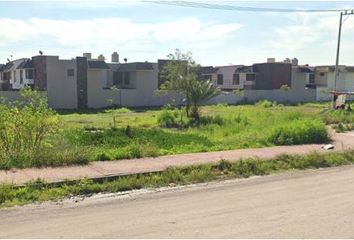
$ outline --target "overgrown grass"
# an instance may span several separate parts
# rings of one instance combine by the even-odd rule
[[[216,164],[210,164],[186,167],[182,168],[171,168],[159,173],[139,174],[122,177],[110,181],[96,182],[85,179],[75,182],[69,183],[65,183],[59,186],[51,185],[39,180],[34,182],[29,183],[22,187],[16,187],[10,184],[4,184],[0,185],[0,207],[6,207],[16,205],[21,205],[36,202],[41,202],[51,200],[55,200],[67,197],[81,195],[88,195],[101,192],[118,192],[136,189],[147,188],[153,188],[167,186],[174,184],[182,185],[187,184],[204,182],[218,179],[235,178],[245,178],[256,175],[266,175],[279,172],[297,169],[312,169],[354,164],[354,150],[340,153],[329,153],[325,154],[313,153],[305,155],[281,155],[273,159],[268,160],[260,159],[248,159],[232,162],[223,160]]]
[[[342,110],[344,109],[333,110],[325,109],[321,114],[321,116],[324,122],[329,125],[329,124],[333,125],[334,129],[338,132],[343,132],[347,131],[354,130],[354,111]]]
[[[202,117],[199,124],[190,123],[183,113],[183,109],[167,108],[160,110],[148,110],[144,112],[129,111],[109,110],[93,114],[71,114],[61,115],[66,124],[62,137],[72,145],[86,150],[90,156],[90,160],[105,160],[142,157],[184,153],[214,151],[291,144],[320,143],[329,141],[325,125],[321,122],[319,114],[324,107],[286,106],[271,102],[271,104],[264,102],[254,105],[230,106],[221,104],[212,106],[206,106],[202,108]],[[116,111],[117,121],[116,129],[111,129],[111,111]],[[124,133],[128,124],[131,128],[131,137]]]
[[[339,110],[335,111],[328,109],[329,104],[325,103],[307,104],[295,106],[286,106],[273,102],[261,101],[253,105],[230,106],[223,104],[201,107],[202,116],[198,124],[189,121],[184,114],[184,110],[171,107],[160,109],[155,108],[130,110],[126,108],[97,110],[87,110],[78,112],[66,111],[60,111],[61,131],[57,134],[51,136],[48,142],[50,146],[44,146],[35,156],[30,158],[25,155],[15,156],[10,159],[5,157],[0,157],[0,169],[66,165],[77,164],[85,164],[90,161],[162,156],[161,155],[185,153],[215,151],[248,148],[253,148],[289,144],[324,143],[329,141],[325,124],[334,124],[336,131],[346,131],[354,128],[354,113]],[[112,115],[116,119],[113,125]],[[126,129],[130,126],[129,135]]]

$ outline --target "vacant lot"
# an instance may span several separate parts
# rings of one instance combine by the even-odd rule
[[[103,110],[99,112],[71,113],[62,114],[62,118],[65,125],[64,137],[70,144],[84,148],[90,152],[90,160],[103,160],[129,158],[193,152],[200,152],[280,145],[285,145],[327,142],[328,138],[325,129],[325,124],[340,123],[347,123],[353,122],[354,114],[346,112],[333,112],[328,110],[328,104],[312,104],[297,106],[270,105],[264,102],[254,105],[227,106],[223,105],[206,106],[201,109],[204,117],[199,125],[188,125],[186,118],[182,115],[183,111],[179,109],[151,110],[130,110],[126,109],[108,110]],[[113,116],[115,120],[115,129],[112,129],[113,124]],[[128,135],[126,129],[129,124],[130,130]],[[167,115],[165,122],[160,120]]]
[[[262,101],[252,105],[242,105],[236,106],[218,105],[201,107],[202,118],[199,123],[192,122],[185,116],[183,108],[166,107],[159,109],[139,109],[132,110],[125,108],[98,110],[89,110],[80,112],[66,111],[59,112],[61,130],[50,138],[47,144],[48,151],[42,151],[39,155],[32,159],[21,161],[12,161],[0,162],[0,168],[43,166],[54,166],[76,164],[85,164],[91,161],[147,157],[182,153],[201,152],[272,146],[328,142],[330,140],[325,125],[333,124],[338,131],[343,131],[354,128],[354,113],[342,110],[338,111],[329,110],[329,103],[317,104],[307,104],[295,106],[287,106],[267,101]]]

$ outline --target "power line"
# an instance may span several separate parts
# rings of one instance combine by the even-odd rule
[[[213,9],[220,10],[241,11],[248,12],[275,12],[279,13],[300,12],[309,12],[313,13],[326,12],[341,12],[350,10],[348,9],[300,9],[278,8],[273,8],[251,7],[246,7],[230,5],[219,4],[207,3],[187,1],[178,1],[156,0],[143,0],[143,2],[147,2],[157,4],[164,5],[168,5],[184,7],[197,8]]]

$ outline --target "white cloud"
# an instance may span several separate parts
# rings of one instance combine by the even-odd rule
[[[291,24],[283,27],[275,27],[274,30],[272,39],[267,42],[268,47],[274,49],[272,50],[293,56],[295,56],[306,59],[308,61],[318,63],[323,62],[330,63],[334,57],[337,41],[339,17],[339,13],[330,14],[328,13],[296,13],[287,15],[292,22]],[[354,37],[354,19],[351,17],[344,23],[342,31],[342,42],[341,51],[344,52],[349,50],[351,44],[349,40]],[[345,58],[348,63],[353,58]]]
[[[85,49],[88,51],[110,52],[114,50],[120,49],[136,51],[152,50],[153,47],[158,48],[160,44],[169,44],[173,45],[172,49],[178,45],[189,46],[211,46],[219,44],[239,30],[242,26],[237,23],[227,23],[223,24],[212,22],[205,22],[195,18],[183,18],[175,21],[162,23],[150,23],[134,22],[125,18],[100,18],[76,20],[58,20],[35,18],[24,20],[5,18],[0,18],[0,37],[2,46],[4,47],[18,43],[34,48],[42,46],[51,46],[51,49],[45,49],[46,52],[56,49]],[[47,40],[47,44],[42,42]],[[61,52],[55,53],[61,55]]]

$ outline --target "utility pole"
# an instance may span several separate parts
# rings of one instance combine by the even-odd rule
[[[336,58],[335,72],[334,87],[334,91],[338,90],[337,89],[336,84],[337,86],[338,74],[338,68],[339,60],[340,46],[341,34],[342,24],[343,12],[340,12],[339,28],[338,35],[337,45]]]
[[[338,66],[339,64],[339,58],[340,48],[341,34],[343,22],[342,20],[344,15],[354,15],[354,10],[351,10],[350,12],[346,10],[347,11],[341,12],[340,13],[339,27],[338,36],[337,47],[336,58],[335,73],[334,90],[335,92],[337,89],[337,83],[339,72]]]
[[[339,76],[339,60],[340,48],[341,34],[343,22],[343,16],[348,15],[354,15],[354,10],[349,11],[347,10],[340,12],[339,28],[338,35],[337,47],[336,56],[335,74],[334,85],[334,92],[338,91],[337,90],[337,83]],[[332,105],[333,109],[335,109],[336,101],[337,97],[336,94],[333,94],[333,100]]]

